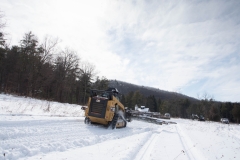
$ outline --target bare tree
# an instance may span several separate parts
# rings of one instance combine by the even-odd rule
[[[6,26],[6,22],[3,21],[3,19],[4,15],[2,11],[0,11],[0,29],[4,28]]]
[[[209,101],[213,101],[214,100],[214,96],[209,94],[206,92],[204,92],[201,96],[198,92],[197,96],[199,100]]]
[[[5,42],[5,39],[3,38],[4,36],[3,29],[6,25],[6,21],[5,23],[3,20],[4,15],[3,14],[0,10],[0,46],[4,46]]]
[[[74,85],[77,78],[77,76],[79,73],[79,61],[80,61],[76,53],[68,48],[65,49],[65,50],[61,52],[59,56],[56,58],[55,63],[55,75],[57,95],[56,95],[58,100],[60,101],[64,101],[64,96],[62,95],[65,95],[65,99],[67,97],[69,93],[72,94],[73,87],[72,86]]]
[[[51,62],[53,55],[54,54],[56,53],[57,47],[58,42],[59,44],[59,39],[57,38],[51,38],[53,37],[46,35],[48,36],[45,36],[44,40],[41,46],[43,50],[43,54],[41,58],[41,61],[43,64],[47,62]]]
[[[89,74],[90,77],[93,78],[95,77],[97,73],[95,69],[95,66],[92,64],[88,62],[82,62],[80,66],[81,70],[80,68],[82,74]]]
[[[83,103],[85,104],[86,102],[87,92],[89,92],[91,85],[93,80],[96,75],[95,66],[91,64],[88,62],[83,62],[82,64],[81,62],[80,71],[80,75],[79,80],[80,78],[79,89],[79,93],[80,91],[79,95],[83,97],[82,102]]]

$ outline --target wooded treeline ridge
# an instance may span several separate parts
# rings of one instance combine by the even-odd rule
[[[105,82],[104,78],[100,80],[98,77],[94,83],[93,81],[95,74],[95,66],[89,63],[81,61],[76,52],[68,48],[61,50],[57,50],[58,39],[54,39],[50,37],[46,37],[42,43],[40,43],[35,35],[31,32],[25,34],[19,45],[8,47],[3,41],[0,48],[0,92],[9,93],[25,96],[34,97],[42,99],[52,100],[62,102],[82,104],[86,104],[89,94],[89,90],[101,81]]]
[[[210,96],[206,94],[202,95],[199,99],[192,98],[182,94],[160,90],[156,88],[141,86],[129,83],[116,80],[109,80],[109,87],[116,87],[122,94],[121,102],[127,107],[134,109],[135,105],[148,107],[152,112],[159,112],[162,114],[166,113],[170,113],[172,117],[189,118],[194,114],[203,115],[206,119],[214,121],[218,121],[222,118],[228,118],[232,122],[239,122],[240,118],[240,103],[234,102],[236,103],[230,102],[220,102],[216,101]]]

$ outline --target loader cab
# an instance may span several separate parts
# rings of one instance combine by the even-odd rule
[[[91,98],[96,97],[106,98],[107,99],[112,100],[112,96],[116,97],[119,101],[119,99],[120,95],[117,89],[115,88],[109,88],[106,90],[100,90],[92,89],[90,92],[90,96]]]
[[[118,90],[116,89],[118,88],[109,88],[105,91],[107,91],[113,94],[113,96],[117,98],[119,100],[120,99],[120,95]]]
[[[104,97],[109,99],[109,93],[105,92],[104,91],[101,95],[101,97]]]
[[[119,91],[118,92],[117,88],[109,88],[105,91],[109,91],[115,94],[116,95],[118,95]]]

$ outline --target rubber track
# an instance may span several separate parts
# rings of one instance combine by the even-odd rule
[[[119,115],[118,114],[114,114],[114,116],[112,122],[112,129],[115,129],[116,127],[117,121],[119,117]]]

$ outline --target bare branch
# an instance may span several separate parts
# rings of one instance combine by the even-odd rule
[[[6,26],[6,22],[3,22],[3,19],[4,15],[2,11],[0,11],[0,29],[4,28]]]
[[[56,52],[57,44],[59,43],[59,39],[57,38],[53,38],[49,36],[45,36],[44,41],[42,45],[43,50],[43,54],[42,59],[41,58],[42,63],[48,62],[52,60],[52,55]]]
[[[4,16],[0,10],[0,46],[4,46],[5,45],[5,41],[4,37],[3,28],[5,27],[6,23],[2,21],[2,20]]]
[[[88,74],[91,78],[92,76],[92,78],[96,76],[96,74],[97,74],[95,70],[95,66],[91,64],[88,62],[82,62],[80,66],[80,71],[81,69],[82,74]]]

